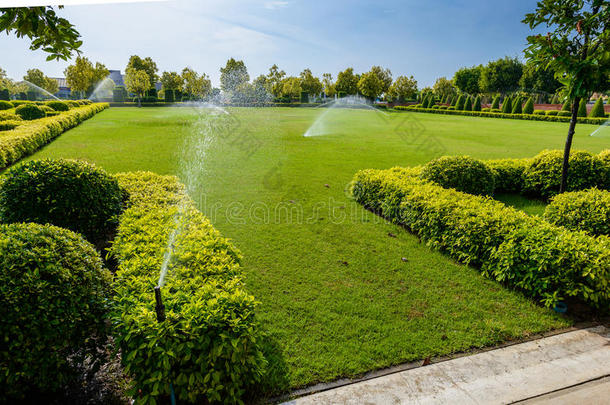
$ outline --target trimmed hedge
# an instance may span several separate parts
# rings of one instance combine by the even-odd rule
[[[34,120],[46,117],[45,111],[41,107],[34,104],[24,104],[16,107],[15,112],[20,117],[25,120]]]
[[[495,173],[495,192],[516,193],[521,193],[523,186],[523,174],[530,163],[530,159],[498,159],[494,160],[488,160],[484,163]]]
[[[22,124],[22,121],[14,120],[3,120],[5,121],[0,121],[0,131],[6,131],[11,130],[17,127]]]
[[[97,103],[91,105],[85,106],[68,111],[56,116],[44,118],[29,122],[25,122],[18,127],[10,131],[6,131],[0,134],[0,169],[4,168],[22,158],[31,154],[67,130],[78,125],[83,121],[89,118],[108,107],[108,103]]]
[[[1,100],[0,101],[0,110],[6,110],[14,108],[14,107],[9,101]]]
[[[559,150],[544,150],[532,159],[529,165],[523,173],[523,192],[535,196],[547,199],[555,195],[559,192],[563,162],[563,152]],[[603,161],[599,157],[584,151],[572,151],[569,160],[567,191],[575,191],[582,190],[594,187],[604,187],[604,183],[606,174],[606,167]]]
[[[98,244],[107,241],[116,229],[118,217],[122,210],[123,194],[116,180],[100,168],[83,161],[43,159],[45,160],[32,160],[9,169],[0,184],[0,221],[12,223],[17,222],[33,222],[42,224],[49,223],[83,234],[91,243]]]
[[[547,111],[547,115],[527,114],[516,114],[504,113],[492,110],[492,112],[476,111],[460,111],[450,108],[446,109],[428,109],[411,106],[395,106],[393,110],[444,114],[496,118],[503,118],[541,121],[562,122],[570,122],[570,116],[557,116],[558,111],[551,110]],[[598,118],[588,117],[586,118],[578,118],[577,122],[583,124],[589,124],[600,125],[606,122],[607,118]]]
[[[495,174],[482,161],[466,156],[444,156],[433,160],[424,165],[421,174],[421,178],[429,180],[446,188],[451,188],[471,194],[491,195],[494,191],[495,183]]]
[[[554,197],[546,208],[544,214],[544,218],[549,222],[566,228],[572,230],[581,230],[593,235],[610,235],[610,192],[594,188],[589,190],[563,193]]]
[[[0,403],[19,403],[41,393],[51,393],[65,389],[75,375],[71,365],[81,363],[86,358],[90,363],[103,356],[102,348],[106,341],[107,327],[108,300],[112,276],[109,271],[104,269],[98,252],[78,234],[55,226],[19,223],[15,224],[0,224],[0,301],[3,311],[0,333]]]
[[[54,100],[56,101],[50,101],[46,102],[46,105],[56,111],[68,111],[71,107],[66,103],[62,101],[58,101]]]
[[[120,345],[124,370],[134,379],[130,393],[138,403],[153,403],[169,396],[171,384],[179,401],[200,402],[240,402],[245,390],[258,382],[267,365],[260,348],[260,338],[254,313],[258,302],[244,290],[239,263],[240,256],[228,239],[223,238],[206,217],[194,207],[192,200],[185,195],[184,188],[175,177],[161,176],[148,172],[118,174],[119,183],[128,192],[130,207],[121,215],[118,233],[111,250],[118,263],[114,286],[116,291],[113,301],[112,320],[116,342]],[[167,318],[162,324],[156,321],[153,288],[157,283],[170,236],[174,229],[179,229],[172,247],[172,254],[162,292]]]
[[[413,169],[394,168],[389,170],[362,170],[355,175],[352,185],[352,194],[357,201],[394,222],[402,224],[416,234],[431,247],[445,252],[460,262],[480,267],[483,274],[538,299],[545,305],[550,307],[568,297],[578,297],[593,306],[605,308],[610,304],[610,239],[605,237],[594,238],[582,232],[574,232],[552,225],[538,217],[533,217],[488,197],[476,196],[439,186],[419,178]]]

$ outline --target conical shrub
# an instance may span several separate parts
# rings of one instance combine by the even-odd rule
[[[592,117],[596,117],[601,118],[605,117],[605,113],[604,108],[603,99],[600,97],[596,102],[593,107],[591,111],[589,116]]]
[[[579,117],[586,117],[587,115],[587,104],[585,99],[584,98],[580,100],[579,107],[577,115]]]
[[[463,110],[464,108],[465,103],[465,99],[464,95],[460,95],[457,100],[456,105],[456,110]]]
[[[512,114],[522,114],[522,101],[521,97],[517,97],[513,103],[512,104]]]
[[[508,114],[512,112],[512,103],[509,95],[504,100],[502,104],[502,113],[504,113]]]
[[[466,111],[472,111],[473,101],[472,102],[472,97],[468,96],[467,96],[464,107],[465,112]]]
[[[478,95],[475,99],[474,104],[472,110],[475,111],[481,111],[481,97],[479,96]]]
[[[567,101],[562,105],[562,111],[571,111],[571,102],[570,104],[569,100],[565,100]]]
[[[533,114],[534,110],[534,105],[532,97],[529,97],[525,104],[523,108],[523,114]]]
[[[500,107],[500,96],[496,96],[493,100],[492,102],[491,109],[499,109]]]

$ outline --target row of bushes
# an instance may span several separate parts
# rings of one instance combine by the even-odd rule
[[[610,235],[610,192],[594,188],[589,190],[565,193],[555,196],[547,206],[544,213],[544,218],[549,222],[576,231],[585,231],[592,235]]]
[[[22,158],[31,154],[47,143],[67,130],[77,125],[108,107],[108,103],[95,103],[97,104],[88,105],[73,109],[52,117],[43,118],[20,125],[14,129],[9,131],[5,131],[0,134],[0,169],[4,168]]]
[[[467,111],[457,110],[451,107],[443,108],[439,108],[442,106],[435,106],[432,108],[422,108],[414,106],[395,106],[393,109],[401,111],[409,111],[442,114],[471,116],[495,118],[503,118],[529,120],[557,122],[569,122],[571,118],[569,112],[566,116],[562,115],[544,114],[546,115],[536,114],[520,114],[504,113],[497,111]],[[607,118],[580,117],[577,121],[578,123],[600,125],[607,121]]]
[[[610,303],[610,239],[604,236],[595,238],[583,232],[575,232],[551,224],[539,217],[532,217],[488,197],[476,196],[451,189],[447,189],[421,178],[421,169],[408,169],[396,168],[389,170],[362,170],[355,175],[352,185],[352,194],[357,201],[394,222],[402,224],[415,233],[431,247],[446,252],[458,261],[479,267],[484,275],[539,299],[545,306],[552,306],[568,297],[577,297],[593,306],[606,308]]]
[[[262,376],[266,363],[260,348],[260,340],[254,315],[257,303],[253,297],[244,291],[239,263],[240,256],[231,243],[215,230],[208,219],[196,209],[175,177],[161,176],[148,172],[118,174],[119,183],[129,194],[129,208],[121,215],[118,233],[111,252],[118,261],[118,269],[115,276],[112,318],[117,342],[121,349],[124,370],[133,377],[133,388],[130,392],[138,403],[153,403],[170,394],[170,383],[178,400],[193,402],[239,402],[247,387],[252,387]],[[153,289],[157,284],[165,253],[169,248],[172,253],[162,290],[167,319],[162,323],[158,323],[155,316]],[[175,241],[168,247],[171,233],[175,231]]]

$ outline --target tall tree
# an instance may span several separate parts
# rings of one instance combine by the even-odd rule
[[[481,74],[483,68],[480,64],[479,66],[468,67],[464,67],[455,72],[453,79],[454,85],[462,92],[470,94],[477,94],[481,92],[479,85]]]
[[[288,77],[282,80],[282,89],[281,96],[288,96],[292,99],[299,98],[302,90],[301,85],[301,80],[296,77]]]
[[[479,88],[481,92],[489,93],[493,93],[497,92],[506,94],[519,88],[519,81],[522,75],[523,69],[523,64],[516,58],[505,57],[494,61],[490,61],[482,70],[479,82]]]
[[[272,93],[275,97],[279,97],[282,93],[283,84],[282,81],[287,74],[282,70],[281,71],[275,63],[269,70],[269,72],[266,76],[267,80],[268,91]]]
[[[336,83],[335,84],[335,88],[337,92],[343,92],[349,95],[358,94],[358,82],[359,78],[354,73],[353,68],[350,67],[343,71],[338,74]]]
[[[59,87],[57,81],[46,76],[41,70],[37,69],[29,69],[24,77],[24,80],[41,88],[47,91],[52,94],[58,93]]]
[[[184,80],[182,76],[176,72],[163,72],[160,79],[162,86],[164,90],[179,90],[183,88]]]
[[[528,45],[524,55],[538,68],[551,68],[557,73],[557,78],[564,86],[564,91],[568,100],[572,102],[572,113],[564,150],[562,175],[559,192],[566,192],[570,150],[577,120],[578,108],[582,98],[589,98],[592,92],[610,88],[610,2],[602,0],[584,0],[572,1],[540,0],[535,11],[526,15],[523,21],[532,29],[543,26],[548,30],[547,36],[533,35],[527,37]]]
[[[453,81],[449,80],[445,77],[441,77],[436,80],[433,86],[433,90],[435,94],[445,99],[447,96],[451,96],[456,94],[456,89],[454,86]]]
[[[358,89],[361,94],[373,101],[382,94],[385,85],[381,77],[377,73],[376,71],[372,70],[363,74],[358,82]]]
[[[142,58],[136,55],[132,55],[129,60],[126,69],[132,68],[137,70],[141,70],[145,72],[148,76],[150,88],[153,88],[158,79],[157,73],[158,69],[156,63],[149,57]]]
[[[316,95],[321,93],[323,86],[319,79],[313,75],[310,69],[306,69],[302,72],[301,72],[299,77],[301,81],[301,85],[302,91],[306,92],[310,95]]]
[[[413,76],[408,77],[404,76],[399,76],[390,87],[387,93],[389,99],[393,101],[403,102],[408,99],[416,97],[417,93],[417,82]]]
[[[73,25],[67,20],[58,16],[52,6],[41,7],[13,7],[0,9],[0,32],[5,31],[9,34],[14,31],[17,37],[28,37],[31,41],[30,49],[33,50],[41,49],[49,54],[47,60],[59,59],[68,60],[74,51],[80,53],[79,49],[82,44],[80,39],[80,35]],[[64,6],[58,6],[59,10]]]
[[[199,75],[197,72],[192,69],[187,67],[183,69],[182,73],[182,77],[184,82],[183,88],[183,92],[187,94],[191,97],[194,97],[200,99],[204,98],[210,94],[212,88],[210,80],[206,74]]]
[[[519,87],[524,91],[530,93],[539,93],[554,94],[563,85],[555,78],[556,72],[550,68],[546,69],[538,69],[535,64],[530,62],[525,64],[522,76],[519,82]]]
[[[109,75],[109,72],[103,64],[96,62],[95,67],[86,57],[78,56],[76,59],[74,64],[67,67],[64,71],[67,83],[73,91],[84,92],[91,91],[97,83]]]
[[[331,73],[324,73],[322,77],[323,77],[322,81],[324,93],[325,93],[327,97],[333,97],[336,93],[335,85],[333,81],[333,78]]]
[[[125,80],[125,85],[128,91],[137,95],[138,99],[138,107],[141,107],[141,99],[144,93],[149,90],[151,86],[150,83],[148,74],[143,70],[139,70],[130,67],[126,69]]]
[[[388,91],[388,90],[392,84],[393,80],[392,79],[392,74],[390,70],[386,68],[386,69],[381,68],[383,67],[378,66],[374,66],[371,68],[371,72],[375,73],[381,81],[382,81],[383,85],[381,93],[382,94]]]
[[[235,60],[234,58],[230,58],[227,62],[224,68],[220,69],[221,74],[220,78],[221,88],[223,91],[230,92],[236,91],[238,87],[244,83],[246,83],[250,80],[248,72],[244,62]]]

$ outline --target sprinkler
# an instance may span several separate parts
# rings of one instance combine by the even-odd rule
[[[165,307],[163,304],[161,294],[160,286],[156,286],[155,288],[154,286],[154,291],[156,304],[155,308],[157,317],[157,321],[160,323],[165,321],[166,318],[165,313]]]

